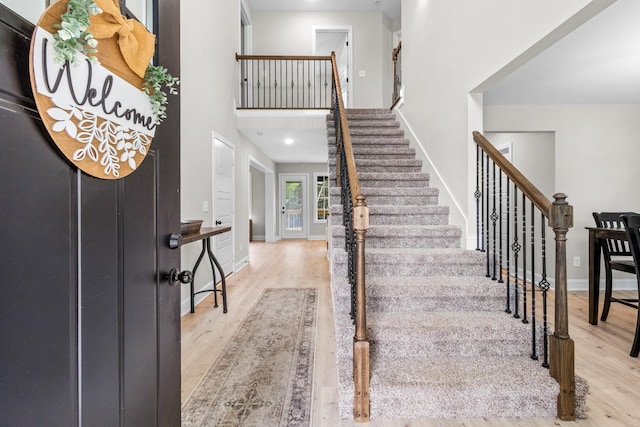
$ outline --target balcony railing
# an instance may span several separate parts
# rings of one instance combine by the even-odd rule
[[[240,82],[239,109],[331,109],[333,101],[332,94],[333,69],[330,56],[278,56],[256,55],[236,55],[236,59],[239,63],[240,69]]]

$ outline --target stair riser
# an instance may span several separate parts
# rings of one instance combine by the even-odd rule
[[[427,233],[423,235],[417,235],[418,231],[416,229],[416,235],[377,235],[372,233],[373,230],[369,229],[365,239],[367,248],[400,248],[404,249],[421,248],[459,248],[461,243],[460,236],[450,235],[438,235],[435,230],[431,236]],[[331,232],[334,239],[339,239],[344,238],[344,227],[340,225],[333,226]]]
[[[349,129],[352,130],[364,128],[373,129],[379,128],[392,129],[399,129],[399,123],[394,120],[354,120],[349,123]]]
[[[434,402],[433,396],[442,392],[442,388],[415,387],[409,390],[385,388],[381,391],[373,387],[370,391],[370,401],[377,403],[371,405],[370,415],[372,419],[389,418],[408,419],[459,418],[486,418],[486,413],[491,413],[493,418],[507,418],[511,419],[535,417],[543,417],[552,419],[556,417],[556,407],[552,405],[545,412],[540,409],[546,405],[541,401],[545,398],[532,392],[519,394],[516,400],[512,394],[502,393],[489,386],[484,389],[464,390],[449,394],[446,403]],[[498,411],[492,408],[487,409],[474,404],[463,404],[463,402],[484,402],[489,394],[493,400],[501,403]],[[402,410],[398,410],[398,399],[411,393],[413,402],[421,402],[414,405],[408,402],[401,406]],[[343,414],[341,409],[341,418],[352,418],[353,414]]]
[[[523,357],[531,356],[531,341],[515,337],[508,339],[488,336],[480,337],[476,340],[466,339],[458,341],[453,341],[449,339],[420,335],[404,335],[403,340],[395,340],[378,338],[373,333],[368,336],[372,348],[378,360],[400,356],[419,357],[434,359],[445,357],[467,357],[479,354],[486,356]],[[350,337],[340,337],[348,343]]]
[[[396,224],[409,225],[448,225],[448,214],[438,215],[431,215],[427,216],[423,215],[384,215],[370,214],[369,219],[370,225],[392,225]],[[344,223],[341,215],[332,214],[330,218],[331,225],[341,225]]]
[[[463,307],[470,311],[491,311],[496,312],[504,310],[504,296],[496,297],[483,297],[471,296],[447,299],[432,298],[427,296],[416,296],[412,298],[408,298],[403,296],[371,296],[369,286],[367,289],[367,312],[399,313],[422,312],[439,312],[455,310],[459,310]],[[339,312],[348,313],[350,306],[350,297],[348,294],[344,296],[336,296],[334,311]]]
[[[403,146],[408,148],[410,146],[410,142],[407,138],[391,137],[382,138],[368,137],[352,136],[351,141],[353,147],[373,148],[378,147],[401,147]],[[335,136],[328,137],[328,147],[335,150],[336,144]]]
[[[405,165],[401,164],[395,165],[387,165],[383,164],[379,165],[363,165],[356,161],[356,166],[359,173],[418,173],[422,172],[422,165]],[[335,161],[330,160],[329,165],[330,168],[335,168]],[[401,161],[405,159],[403,159],[397,159]]]
[[[399,148],[396,150],[391,150],[376,148],[365,148],[361,150],[354,150],[354,158],[356,161],[361,160],[387,160],[385,161],[394,160],[411,160],[415,159],[415,152],[413,149],[405,148]],[[337,153],[329,151],[329,157],[335,157]]]
[[[394,128],[377,127],[375,128],[360,128],[356,127],[349,129],[351,136],[360,137],[365,137],[363,136],[381,138],[379,137],[404,138],[404,131],[400,129]],[[328,137],[335,137],[335,130],[332,128],[328,128],[327,133]]]
[[[445,264],[445,260],[431,264],[419,264],[408,261],[395,263],[381,264],[377,264],[370,260],[365,260],[365,274],[369,276],[389,277],[400,276],[406,276],[410,277],[415,276],[431,276],[454,275],[466,276],[481,275],[484,269],[484,265],[469,265]],[[339,264],[335,263],[333,267],[334,274],[339,277],[345,277],[347,273],[347,268],[346,264]]]
[[[392,195],[372,195],[363,188],[363,193],[366,197],[366,202],[368,206],[382,205],[405,206],[409,205],[424,206],[433,206],[438,205],[438,195],[417,195],[415,196],[411,195],[407,196],[401,195],[396,196]],[[332,195],[330,199],[331,205],[341,205],[341,196]]]
[[[347,117],[350,127],[352,122],[367,121],[396,121],[396,116],[392,113],[376,113],[354,114],[347,111]],[[327,127],[334,126],[334,119],[333,115],[327,115]]]
[[[408,248],[453,248],[460,247],[461,242],[460,238],[399,238],[387,237],[379,238],[370,236],[365,239],[368,248]]]
[[[429,185],[429,181],[428,177],[423,179],[392,180],[380,180],[360,179],[360,185],[373,188],[413,188],[426,187]]]

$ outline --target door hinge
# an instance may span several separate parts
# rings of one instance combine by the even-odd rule
[[[349,42],[347,40],[346,42],[346,46],[349,46]]]

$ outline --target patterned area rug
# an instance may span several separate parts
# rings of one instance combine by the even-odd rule
[[[182,416],[182,427],[199,426],[310,426],[317,303],[317,288],[312,288],[298,289],[266,289],[201,381],[183,407]]]

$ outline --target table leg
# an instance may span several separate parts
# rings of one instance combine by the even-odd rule
[[[211,250],[211,245],[210,247],[209,239],[207,239],[207,247],[208,255],[210,260],[217,268],[220,273],[221,277],[221,291],[223,306],[223,313],[227,313],[226,287],[226,280],[225,275],[221,266],[215,257]],[[214,290],[216,286],[215,279],[215,272],[214,275]],[[213,270],[213,264],[212,267]]]
[[[202,244],[202,249],[192,271],[192,278],[190,284],[190,312],[195,314],[195,302],[194,304],[195,296],[195,283],[194,285],[195,280],[196,272],[205,253],[205,248],[206,250],[204,240]]]
[[[212,258],[213,256],[211,249],[210,238],[206,238],[206,246],[208,257],[211,267],[213,279],[214,306],[214,308],[219,306],[218,305],[217,290],[216,271],[214,263]]]
[[[589,232],[589,289],[589,323],[597,326],[598,320],[599,293],[600,291],[600,268],[601,246],[601,239],[596,237],[596,230],[590,229]]]

